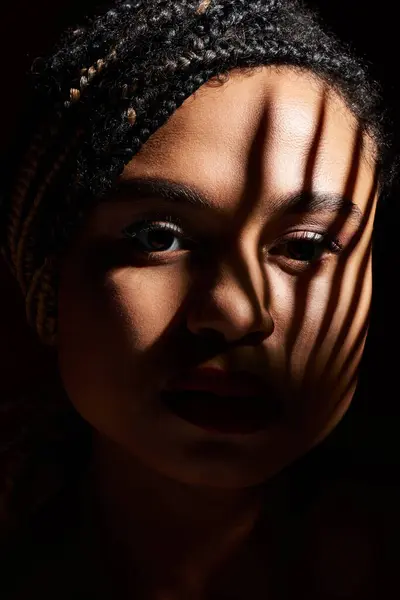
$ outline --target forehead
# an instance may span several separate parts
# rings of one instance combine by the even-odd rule
[[[192,95],[148,141],[125,169],[123,177],[140,176],[159,176],[195,184],[200,189],[207,187],[218,201],[229,182],[229,189],[242,193],[249,185],[249,169],[257,169],[257,185],[283,194],[304,187],[305,176],[312,164],[312,186],[316,190],[337,192],[339,187],[345,189],[348,176],[356,155],[357,122],[342,100],[323,83],[306,73],[287,68],[262,67],[249,76],[232,71],[228,82],[220,86],[204,85]],[[355,196],[368,196],[372,187],[373,175],[368,149],[372,143],[366,139],[366,149],[357,160]]]

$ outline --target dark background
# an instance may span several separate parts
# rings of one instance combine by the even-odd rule
[[[18,109],[23,99],[23,86],[24,74],[35,57],[49,50],[65,26],[80,23],[82,14],[98,3],[93,0],[37,0],[28,4],[20,0],[3,4],[0,21],[0,75],[1,79],[0,112],[1,118],[0,151],[6,150],[18,118]],[[392,215],[387,225],[386,253],[375,287],[379,292],[375,304],[376,323],[375,336],[366,357],[370,379],[364,393],[363,403],[377,423],[376,436],[385,441],[388,436],[387,427],[392,427],[396,433],[398,411],[397,388],[398,305],[397,278],[400,255],[396,244],[398,215],[397,198],[395,193],[392,202]],[[398,26],[395,3],[385,0],[375,3],[368,3],[363,0],[309,0],[310,5],[317,8],[328,27],[352,45],[354,49],[370,63],[372,74],[383,83],[385,98],[394,116],[396,133],[400,133],[399,119],[396,123],[399,86],[397,55]],[[0,397],[30,389],[48,376],[54,365],[54,358],[48,350],[40,345],[25,324],[24,306],[15,284],[0,261]],[[392,455],[387,459],[393,463],[397,458]]]
[[[339,428],[340,443],[331,454],[330,472],[326,458],[320,460],[319,474],[325,473],[325,483],[318,500],[321,510],[316,512],[315,529],[328,540],[328,563],[333,566],[338,557],[352,565],[355,557],[363,552],[364,544],[352,546],[350,532],[367,524],[370,538],[379,530],[380,540],[386,539],[385,544],[378,541],[379,594],[372,590],[370,595],[363,593],[362,598],[385,598],[398,587],[397,576],[399,560],[398,535],[400,531],[398,469],[400,462],[398,435],[400,415],[397,375],[399,324],[398,312],[399,286],[397,281],[400,264],[397,191],[391,199],[391,215],[387,222],[384,243],[385,254],[374,283],[373,329],[369,338],[364,359],[364,377],[360,383],[354,418],[346,416]],[[48,51],[65,26],[79,24],[82,14],[98,3],[93,0],[37,0],[28,4],[21,0],[4,3],[0,12],[0,152],[6,150],[18,119],[18,109],[23,99],[24,74],[35,57]],[[397,46],[400,35],[395,2],[387,0],[368,4],[365,0],[308,0],[309,4],[317,8],[328,27],[352,45],[354,49],[370,63],[372,74],[382,82],[386,102],[392,113],[396,138],[400,138],[398,101],[400,89]],[[24,304],[18,289],[0,260],[0,402],[9,396],[29,390],[51,377],[55,364],[54,354],[38,343],[25,323]],[[335,465],[341,481],[340,492],[334,483]],[[315,473],[314,466],[310,471],[310,492]],[[345,537],[334,537],[341,527]],[[303,472],[301,486],[307,487]],[[318,514],[326,515],[319,520]]]

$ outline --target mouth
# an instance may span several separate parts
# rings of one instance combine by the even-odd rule
[[[282,416],[282,404],[272,389],[266,389],[267,384],[255,375],[245,372],[229,373],[219,368],[210,366],[190,370],[183,374],[177,379],[170,381],[165,390],[161,392],[161,400],[168,411],[186,421],[211,433],[220,434],[252,434],[263,430]]]
[[[252,434],[266,429],[282,415],[278,402],[272,402],[267,398],[259,396],[221,396],[207,391],[195,390],[168,390],[161,392],[161,400],[169,411],[184,420],[211,433],[220,434]]]

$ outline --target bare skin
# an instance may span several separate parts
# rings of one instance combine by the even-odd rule
[[[222,87],[203,86],[179,108],[124,169],[120,191],[101,203],[91,214],[63,263],[59,300],[59,366],[65,386],[74,407],[91,425],[95,436],[87,492],[104,545],[113,548],[113,559],[104,561],[127,593],[139,589],[142,597],[163,600],[209,598],[226,583],[235,588],[237,566],[260,571],[260,586],[269,587],[263,566],[255,567],[257,550],[250,541],[264,502],[263,484],[326,437],[347,411],[356,387],[358,367],[366,338],[372,286],[371,240],[377,196],[374,186],[374,147],[367,137],[359,144],[356,121],[341,99],[311,76],[291,70],[263,68],[246,77],[234,72]],[[272,383],[284,407],[283,418],[262,432],[245,436],[213,435],[165,411],[157,394],[185,365],[196,366],[197,348],[204,348],[204,334],[212,330],[202,362],[231,370],[245,369],[260,374],[268,386]],[[210,200],[206,208],[164,200],[160,195],[142,197],[130,187],[139,178],[160,178],[194,187]],[[165,250],[149,253],[149,237],[142,233],[140,246],[122,234],[125,227],[139,227],[145,218],[164,223],[168,214],[183,221],[184,229],[172,232]],[[354,206],[321,203],[293,208],[293,197],[302,191],[346,197]],[[312,258],[307,262],[298,243],[306,234]],[[129,581],[133,564],[143,576],[143,583]],[[275,544],[272,537],[260,563],[264,566]],[[327,231],[336,242],[326,242]]]

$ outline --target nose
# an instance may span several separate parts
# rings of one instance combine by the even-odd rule
[[[274,330],[274,323],[268,308],[267,287],[265,277],[261,272],[251,274],[247,268],[236,268],[225,266],[211,284],[203,284],[202,289],[196,288],[187,319],[188,329],[193,333],[199,335],[222,334],[227,342],[239,342],[250,345],[257,345],[272,334]],[[241,276],[237,273],[238,269],[243,272]]]

